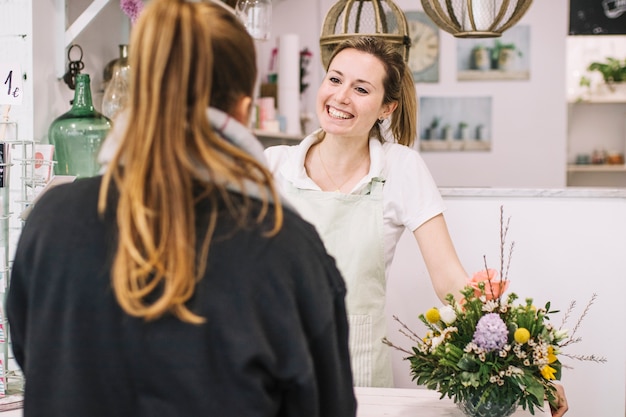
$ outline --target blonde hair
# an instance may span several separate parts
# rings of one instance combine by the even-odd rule
[[[282,208],[269,170],[251,156],[217,135],[206,116],[209,105],[230,114],[242,97],[252,97],[257,74],[254,44],[244,27],[231,12],[217,4],[179,0],[152,0],[143,11],[132,31],[129,62],[131,71],[128,123],[117,152],[104,175],[98,206],[101,215],[107,210],[107,197],[113,181],[120,193],[116,209],[118,240],[112,267],[112,284],[117,301],[127,314],[153,321],[169,312],[184,322],[201,323],[205,320],[185,306],[194,293],[196,284],[206,271],[208,252],[218,218],[218,202],[223,201],[239,227],[248,226],[253,203],[245,192],[244,181],[257,185],[261,192],[262,208],[253,219],[258,224],[268,216],[271,199],[276,203],[272,222],[265,232],[270,237],[282,228]],[[194,207],[200,198],[209,200],[211,206],[208,229],[197,234]],[[226,188],[226,183],[237,186],[243,194],[231,195]],[[203,241],[198,252],[196,235]]]
[[[402,56],[393,45],[379,38],[363,35],[348,38],[336,47],[329,61],[328,67],[338,53],[346,49],[352,49],[369,54],[377,58],[385,68],[385,76],[383,83],[385,93],[382,104],[397,102],[397,106],[392,115],[390,127],[393,135],[398,143],[408,146],[412,145],[417,134],[417,114],[418,108],[414,83],[411,73]],[[370,131],[370,136],[377,137],[382,143],[384,139],[380,129],[380,125],[376,122]]]

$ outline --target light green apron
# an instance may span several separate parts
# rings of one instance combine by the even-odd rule
[[[382,195],[383,181],[375,177],[360,195],[297,189],[292,186],[286,190],[288,198],[306,220],[315,226],[323,241],[328,252],[335,257],[338,267],[346,281],[347,291],[346,303],[350,328],[349,341],[352,368],[355,386],[392,387],[393,383],[389,348],[380,341],[386,334],[385,301],[386,291],[383,239],[383,206]]]

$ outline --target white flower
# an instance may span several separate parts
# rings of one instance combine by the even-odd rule
[[[568,333],[569,333],[568,329],[559,329],[554,332],[554,340],[557,342],[559,342],[566,339],[568,337]]]
[[[431,351],[434,351],[437,346],[444,340],[444,335],[440,335],[442,336],[436,336],[431,339],[432,343],[431,347]]]
[[[440,316],[442,321],[448,325],[454,323],[457,317],[455,312],[453,308],[449,305],[445,305],[439,309]]]
[[[499,305],[496,301],[492,300],[485,301],[481,311],[484,311],[490,313],[497,309]]]

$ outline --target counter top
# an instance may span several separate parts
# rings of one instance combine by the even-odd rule
[[[464,417],[463,413],[459,410],[452,400],[447,398],[439,399],[440,395],[437,391],[425,389],[393,388],[374,388],[356,387],[355,391],[358,403],[357,417],[433,417]],[[546,406],[543,411],[535,410],[535,417],[550,417],[550,408]],[[510,417],[531,417],[531,413],[520,408]]]
[[[480,187],[439,187],[440,192],[443,197],[533,197],[556,198],[626,198],[626,188],[584,188],[580,187],[554,188],[502,188]]]

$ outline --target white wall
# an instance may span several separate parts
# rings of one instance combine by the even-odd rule
[[[531,79],[527,81],[504,81],[462,82],[456,81],[456,38],[445,32],[440,33],[441,44],[440,81],[434,84],[420,83],[416,85],[418,95],[439,96],[483,96],[488,95],[493,97],[493,147],[491,152],[479,153],[437,152],[423,152],[424,158],[439,186],[496,186],[529,187],[560,187],[566,185],[566,118],[567,114],[565,73],[566,69],[566,41],[569,4],[567,0],[534,1],[520,24],[531,25]],[[274,36],[293,31],[300,34],[302,44],[317,52],[319,35],[326,12],[336,2],[331,0],[283,0],[274,6]],[[422,9],[419,0],[396,0],[396,4],[406,11]],[[315,68],[319,85],[324,73],[320,64]],[[317,28],[312,28],[313,22],[319,22]],[[317,18],[315,12],[323,14]],[[310,103],[308,109],[315,108]],[[262,62],[268,58],[261,57]]]
[[[624,148],[626,125],[595,123],[593,118],[580,129],[573,123],[576,113],[570,119],[570,144],[567,139],[568,131],[567,96],[579,93],[576,85],[583,63],[591,59],[602,58],[606,53],[623,54],[623,37],[597,36],[567,37],[568,0],[535,1],[520,24],[531,25],[531,79],[527,81],[456,81],[456,44],[460,41],[441,30],[440,82],[434,84],[420,83],[416,85],[418,94],[428,96],[493,96],[493,149],[489,152],[468,153],[456,152],[423,152],[424,157],[439,186],[561,187],[566,185],[566,163],[573,160],[576,153],[590,150],[596,137],[607,136],[613,138],[607,145],[607,150]],[[32,56],[25,57],[26,64],[33,60],[33,72],[29,82],[34,83],[34,118],[32,125],[26,123],[22,131],[39,141],[46,140],[47,127],[56,116],[67,110],[73,93],[57,77],[53,63],[60,52],[55,46],[56,20],[55,0],[30,1],[33,11]],[[334,0],[274,0],[273,38],[265,42],[258,42],[260,71],[265,76],[269,63],[269,55],[280,34],[299,33],[302,48],[307,47],[316,54],[311,64],[309,80],[311,86],[304,96],[302,111],[313,114],[315,91],[324,74],[319,58],[318,40],[323,21]],[[75,41],[85,48],[86,72],[91,73],[95,104],[99,107],[102,94],[98,91],[104,65],[117,56],[117,45],[128,40],[128,21],[119,8],[119,2],[112,0]],[[70,0],[68,7],[68,23],[72,21],[92,0]],[[421,10],[419,0],[396,0],[405,11]],[[616,134],[602,135],[607,125],[619,130]],[[616,181],[606,184],[622,186],[624,177],[619,173]],[[595,130],[592,138],[586,132],[590,126]],[[313,121],[307,127],[308,132],[318,125]],[[29,120],[33,110],[24,107]]]
[[[515,242],[509,276],[509,291],[518,294],[522,300],[529,296],[540,306],[551,300],[551,307],[562,312],[555,315],[554,324],[559,326],[570,301],[577,301],[577,306],[564,328],[572,329],[590,296],[597,292],[598,298],[585,318],[578,333],[583,341],[567,347],[565,351],[574,354],[594,354],[609,358],[606,364],[580,362],[561,357],[563,363],[574,368],[563,370],[563,381],[570,408],[567,417],[620,417],[625,415],[626,363],[626,335],[623,331],[626,308],[623,300],[626,272],[626,241],[622,238],[626,233],[626,198],[574,198],[552,197],[481,196],[477,195],[465,197],[444,197],[448,209],[445,214],[451,234],[461,261],[469,274],[484,268],[483,259],[484,254],[489,266],[500,270],[499,241],[499,207],[504,205],[505,217],[510,217],[509,242]],[[442,305],[435,295],[414,239],[410,234],[405,234],[399,245],[388,286],[387,316],[396,315],[413,328],[421,329],[418,315],[433,306]],[[401,387],[416,387],[410,379],[410,369],[401,352],[393,351],[395,384]],[[397,323],[390,319],[389,338],[402,346],[410,348],[410,341],[397,332]]]
[[[482,96],[489,95],[493,97],[493,151],[481,153],[423,152],[424,157],[439,186],[461,186],[558,187],[566,185],[566,63],[565,58],[568,6],[568,0],[535,1],[520,23],[531,25],[531,79],[527,81],[506,81],[456,82],[456,39],[445,32],[441,32],[440,82],[435,84],[421,83],[416,85],[418,94],[433,96]],[[54,67],[50,64],[58,53],[54,44],[54,0],[41,0],[33,2],[34,52],[33,50],[35,94],[34,136],[36,140],[45,140],[47,128],[53,119],[67,109],[72,93],[62,81],[57,80]],[[288,33],[299,33],[301,48],[307,47],[316,54],[311,64],[309,79],[311,86],[305,96],[303,111],[313,112],[315,91],[324,73],[319,57],[319,36],[326,12],[336,2],[332,0],[275,0],[273,10],[273,38],[265,42],[259,42],[259,67],[262,73],[268,69],[271,49],[276,45],[276,36]],[[104,64],[117,56],[117,45],[128,37],[124,28],[125,18],[119,9],[119,2],[112,0],[76,40],[85,50],[86,71],[92,75],[92,88],[98,108],[101,95],[97,92]],[[73,20],[91,0],[71,0],[68,20]],[[418,10],[422,7],[417,0],[397,0],[397,4],[405,10]],[[310,123],[307,130],[312,130],[318,124]]]

